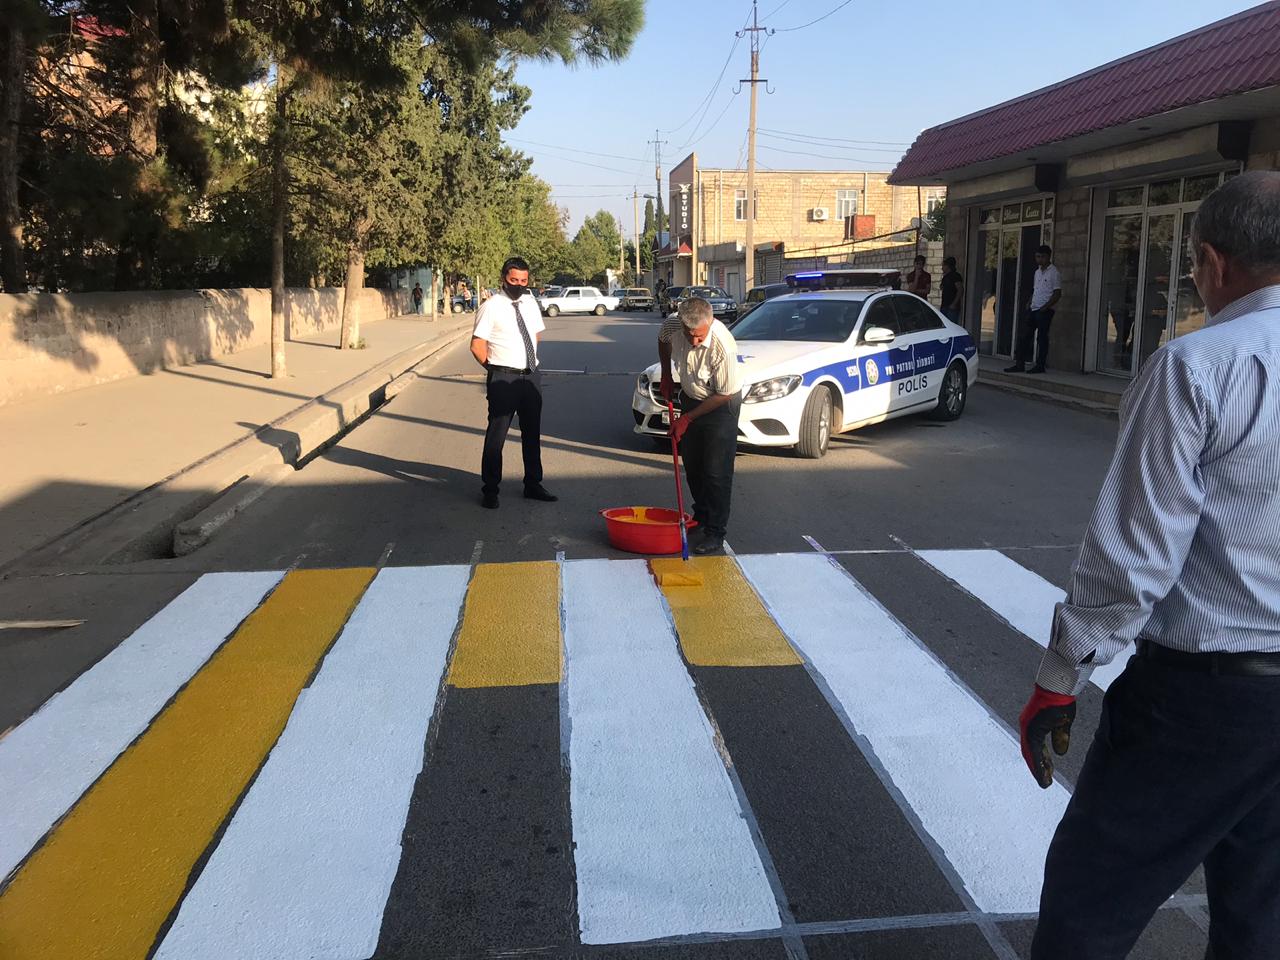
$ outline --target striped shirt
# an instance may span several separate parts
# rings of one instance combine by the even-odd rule
[[[679,317],[673,314],[665,320],[660,330],[659,341],[670,345],[673,370],[683,392],[693,399],[703,400],[714,394],[723,395],[738,393],[742,388],[741,373],[737,359],[736,342],[726,326],[718,320],[712,320],[710,333],[700,346],[692,347],[683,332],[683,324]]]
[[[1117,447],[1074,568],[1066,601],[1056,606],[1050,644],[1036,677],[1040,687],[1070,695],[1084,687],[1094,666],[1107,663],[1138,637],[1184,652],[1280,652],[1280,285],[1261,288],[1232,303],[1200,330],[1175,339],[1152,355],[1123,398]]]

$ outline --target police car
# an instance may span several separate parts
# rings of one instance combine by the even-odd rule
[[[922,298],[900,291],[897,271],[834,269],[789,275],[786,280],[794,292],[765,301],[732,328],[743,373],[743,401],[738,430],[739,442],[752,445],[793,447],[801,458],[820,458],[826,453],[831,435],[908,414],[930,412],[941,420],[954,420],[963,413],[969,388],[978,380],[978,349],[965,329],[947,319]],[[662,439],[667,436],[668,412],[660,391],[660,365],[654,364],[638,377],[633,395],[634,432]]]

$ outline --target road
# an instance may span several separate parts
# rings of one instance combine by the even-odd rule
[[[1078,774],[1111,674],[1101,671],[1080,699],[1075,742],[1052,789],[1040,792],[1021,763],[1014,730],[1114,440],[1114,422],[978,386],[959,422],[903,419],[836,438],[822,461],[743,449],[738,457],[728,557],[703,560],[706,588],[658,587],[646,562],[608,547],[599,509],[672,501],[668,455],[631,431],[630,390],[655,353],[655,315],[552,319],[543,347],[546,484],[561,502],[540,504],[519,497],[519,441],[508,443],[508,487],[497,512],[479,508],[478,459],[484,424],[483,382],[463,343],[441,354],[415,384],[257,502],[209,546],[186,558],[88,569],[19,571],[0,583],[0,618],[83,618],[82,627],[0,636],[0,781],[10,799],[0,817],[0,939],[25,957],[324,957],[915,958],[1025,958],[1032,933],[1045,846]],[[1196,878],[1154,918],[1133,956],[1174,960],[1203,956],[1207,915]]]

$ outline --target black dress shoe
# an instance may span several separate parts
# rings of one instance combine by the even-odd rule
[[[552,494],[542,485],[538,484],[539,485],[526,487],[524,491],[525,498],[538,501],[547,502],[554,502],[558,501],[558,497]]]
[[[698,555],[706,555],[723,552],[724,544],[723,537],[708,533],[693,547],[692,552]]]
[[[1025,372],[1025,366],[1021,364],[1017,364],[1004,368],[1004,373]]]
[[[497,493],[483,493],[481,503],[482,507],[489,509],[497,509],[499,506],[499,499]]]

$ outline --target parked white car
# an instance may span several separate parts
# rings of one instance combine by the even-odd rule
[[[554,317],[561,313],[591,313],[601,317],[608,311],[618,309],[619,297],[604,295],[595,287],[581,286],[579,287],[566,287],[557,296],[540,298],[539,303],[542,310],[548,317]]]

